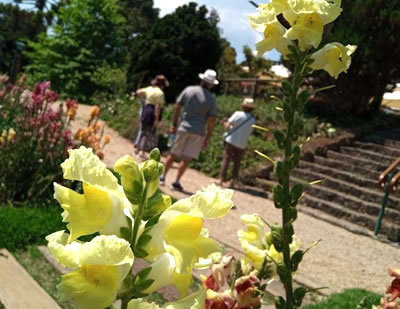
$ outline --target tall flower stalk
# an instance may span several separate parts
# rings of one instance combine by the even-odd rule
[[[257,14],[253,14],[249,16],[251,26],[264,34],[264,39],[256,44],[259,56],[274,48],[281,52],[283,57],[293,64],[294,70],[290,80],[282,83],[284,99],[275,98],[280,102],[286,127],[285,131],[275,130],[274,136],[280,149],[284,152],[283,160],[275,161],[258,151],[260,155],[274,162],[274,171],[279,183],[273,187],[273,195],[275,207],[282,210],[282,225],[274,224],[271,228],[272,243],[277,251],[283,255],[282,261],[275,261],[278,275],[285,288],[285,298],[276,296],[275,303],[277,309],[291,309],[300,307],[307,290],[303,287],[293,288],[293,275],[307,250],[290,251],[294,236],[293,224],[297,217],[297,205],[306,184],[299,183],[292,185],[290,174],[297,165],[301,154],[301,146],[297,142],[299,136],[303,130],[304,124],[302,115],[305,106],[311,94],[309,90],[301,90],[301,86],[305,76],[315,70],[325,69],[333,78],[338,78],[339,74],[347,70],[351,62],[350,55],[355,51],[356,47],[351,45],[344,46],[339,43],[331,43],[318,50],[322,37],[325,25],[335,20],[341,13],[341,0],[328,1],[324,0],[273,0],[269,3],[259,5]]]

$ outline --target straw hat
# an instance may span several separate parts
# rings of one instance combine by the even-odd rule
[[[207,82],[218,86],[219,82],[216,78],[217,74],[214,70],[210,69],[208,69],[203,73],[199,73],[199,78]]]
[[[254,109],[256,106],[253,99],[251,98],[244,98],[243,102],[242,102],[241,106],[244,107],[251,109]]]

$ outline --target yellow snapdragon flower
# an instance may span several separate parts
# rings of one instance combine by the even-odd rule
[[[97,232],[106,235],[120,235],[120,228],[128,226],[127,221],[127,217],[124,213],[124,210],[129,210],[131,204],[125,195],[122,187],[118,184],[118,180],[100,159],[93,153],[91,149],[81,146],[79,149],[69,150],[69,158],[61,165],[65,179],[82,181],[83,185],[83,195],[61,185],[54,183],[55,192],[54,196],[64,210],[62,214],[63,222],[68,222],[67,227],[71,233],[68,240],[70,242],[83,235],[88,235]]]
[[[204,307],[206,296],[206,290],[201,286],[198,291],[183,299],[173,302],[164,304],[160,306],[154,303],[149,303],[145,302],[141,299],[135,299],[131,300],[128,304],[128,309],[203,309]]]
[[[337,79],[340,73],[346,72],[349,67],[351,63],[351,56],[356,50],[357,46],[351,45],[344,46],[340,43],[328,43],[321,49],[316,52],[311,56],[314,61],[310,66],[314,70],[318,70],[322,69],[326,71],[333,77]]]
[[[147,260],[157,263],[158,258],[163,258],[163,265],[168,265],[173,280],[167,279],[177,287],[182,296],[186,295],[191,281],[191,272],[193,267],[198,268],[207,268],[219,257],[214,254],[220,252],[220,248],[215,240],[208,238],[208,232],[203,226],[203,219],[213,219],[223,217],[230,210],[233,205],[232,198],[233,190],[223,190],[212,184],[203,191],[199,191],[194,195],[188,198],[180,200],[165,210],[161,216],[158,222],[148,233],[153,238],[143,249],[148,252]],[[168,252],[168,256],[162,255]]]
[[[59,263],[67,267],[76,269],[63,276],[60,283],[57,287],[60,293],[60,301],[74,300],[78,309],[100,309],[108,307],[115,301],[119,287],[133,265],[134,257],[133,253],[128,242],[115,236],[97,236],[89,242],[83,243],[79,241],[75,241],[68,243],[69,235],[60,230],[46,237],[50,251]]]

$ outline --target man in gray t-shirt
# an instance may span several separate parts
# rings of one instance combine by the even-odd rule
[[[192,159],[197,159],[202,149],[208,146],[213,131],[216,114],[216,101],[210,90],[213,86],[218,84],[215,71],[208,69],[202,74],[198,74],[201,80],[200,85],[186,87],[178,97],[176,106],[174,111],[173,122],[171,129],[171,134],[176,134],[171,150],[171,152],[166,161],[164,174],[160,179],[161,184],[165,184],[165,178],[177,156],[182,159],[179,165],[176,181],[172,183],[172,188],[180,191],[184,190],[180,184],[180,180]],[[179,127],[178,120],[183,106],[183,112],[180,118]]]

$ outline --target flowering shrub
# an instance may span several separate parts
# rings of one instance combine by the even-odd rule
[[[104,148],[111,140],[109,135],[102,136],[104,135],[104,128],[105,124],[102,125],[99,121],[100,108],[96,105],[91,108],[89,115],[88,124],[86,128],[80,128],[74,135],[74,139],[78,141],[80,145],[84,145],[93,149],[95,154],[101,159],[105,158],[104,157],[104,151],[103,153]]]
[[[54,182],[55,197],[64,210],[62,216],[67,225],[69,232],[59,231],[47,236],[48,246],[51,252],[60,263],[74,270],[63,276],[58,287],[62,300],[74,300],[78,308],[105,308],[111,305],[117,298],[122,300],[121,308],[160,308],[156,305],[147,303],[141,298],[167,285],[174,285],[182,297],[176,304],[181,308],[203,308],[205,300],[205,291],[201,286],[196,293],[187,296],[192,280],[191,270],[195,268],[207,268],[220,258],[220,248],[216,242],[208,237],[208,232],[203,226],[203,220],[220,218],[226,215],[233,205],[231,198],[233,194],[232,190],[222,190],[213,185],[171,205],[171,198],[158,190],[159,178],[163,171],[158,148],[150,152],[150,159],[140,164],[136,163],[131,156],[126,155],[115,162],[114,169],[121,177],[121,185],[114,175],[98,157],[89,149],[82,146],[78,149],[69,151],[70,157],[61,165],[65,179],[82,182],[83,193],[81,194]],[[136,274],[132,274],[132,267],[135,257],[145,258],[151,265]],[[79,241],[80,236],[95,234],[100,234],[88,242]],[[175,304],[168,304],[162,308],[175,308]]]
[[[66,128],[66,124],[73,119],[76,112],[76,102],[68,104],[65,113],[63,104],[57,102],[58,94],[50,90],[50,82],[43,82],[35,85],[32,92],[25,83],[25,76],[21,77],[19,81],[14,85],[8,82],[8,76],[0,76],[0,202],[9,201],[18,201],[45,196],[51,193],[50,183],[60,179],[61,172],[59,165],[65,158],[68,150],[72,145],[71,132]]]

